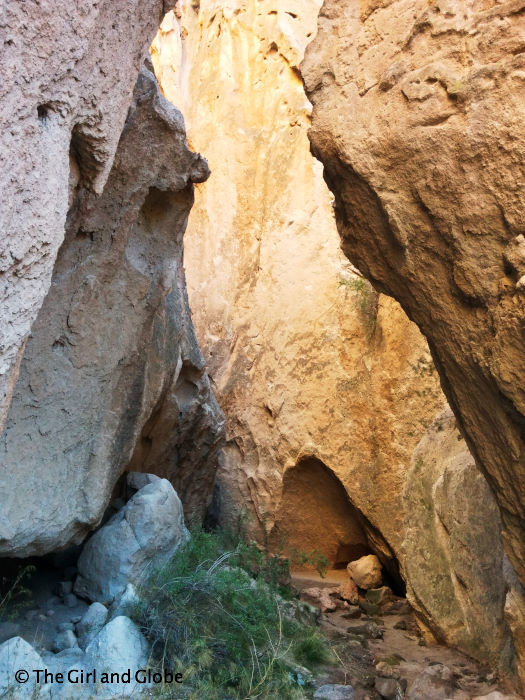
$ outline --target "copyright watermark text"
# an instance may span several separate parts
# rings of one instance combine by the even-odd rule
[[[58,672],[54,673],[46,669],[33,669],[29,671],[25,669],[18,669],[15,674],[15,680],[20,684],[26,684],[32,677],[37,684],[60,684],[69,683],[74,685],[103,684],[132,684],[136,683],[140,685],[162,684],[183,683],[182,673],[172,673],[168,671],[159,672],[148,669],[139,669],[135,671],[128,669],[119,672],[80,669],[71,668],[65,673]]]

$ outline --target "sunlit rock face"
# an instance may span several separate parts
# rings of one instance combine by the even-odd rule
[[[46,0],[42,2],[3,2],[0,11],[2,45],[0,53],[1,99],[0,126],[0,431],[4,423],[27,337],[49,287],[56,255],[64,237],[70,176],[70,151],[79,155],[80,171],[75,174],[83,186],[100,194],[108,175],[130,103],[138,72],[150,42],[164,14],[173,4],[159,0],[138,0],[118,7],[110,0],[86,0],[81,3],[72,3],[65,0]]]
[[[444,389],[477,464],[486,475],[500,505],[506,551],[522,583],[525,579],[524,531],[525,473],[525,368],[523,339],[525,290],[524,185],[523,164],[525,160],[523,3],[488,0],[402,0],[398,2],[355,2],[351,0],[326,0],[319,19],[319,31],[301,67],[306,89],[314,107],[310,136],[314,153],[324,162],[326,179],[335,196],[337,222],[344,252],[377,287],[395,297],[427,337]],[[521,655],[525,659],[523,599],[522,612],[509,615]],[[511,595],[515,609],[520,598],[518,593]]]
[[[469,524],[454,529],[451,541],[441,540],[435,568],[417,571],[423,545],[413,528],[417,512],[408,484],[417,483],[412,452],[445,403],[427,345],[418,330],[393,299],[380,295],[354,272],[340,248],[331,197],[323,181],[321,166],[310,156],[307,135],[311,113],[297,72],[306,44],[314,38],[320,2],[283,0],[269,2],[200,0],[180,3],[177,16],[168,14],[153,45],[152,56],[163,93],[183,109],[191,145],[207,156],[213,176],[199,187],[185,239],[185,263],[192,316],[227,423],[228,440],[218,478],[216,511],[222,523],[231,523],[241,509],[250,512],[254,532],[266,528],[275,548],[284,535],[289,544],[305,549],[315,545],[336,565],[374,549],[387,564],[397,557],[420,616],[440,638],[500,665],[511,661],[508,632],[502,613],[504,595],[502,551],[497,520],[481,519],[496,544],[490,556],[478,528],[468,553],[458,545]],[[452,423],[436,466],[429,457],[429,474],[422,487],[432,509],[444,511],[443,498],[434,507],[435,483],[452,466],[458,443],[489,513],[495,509],[491,496]],[[449,585],[452,597],[447,606],[433,599],[433,576],[452,582],[471,557],[478,558],[490,573],[484,585],[469,578],[467,594]],[[487,628],[471,624],[481,618],[486,601],[494,634],[481,650],[477,647]],[[467,625],[462,636],[452,625]]]
[[[206,156],[213,176],[199,188],[185,237],[184,257],[193,319],[219,402],[226,414],[228,441],[219,480],[220,518],[230,521],[243,506],[271,529],[278,515],[284,473],[305,457],[316,457],[342,481],[351,500],[382,533],[396,552],[401,542],[404,513],[400,500],[410,454],[444,401],[426,344],[417,329],[390,298],[377,296],[369,284],[355,275],[340,249],[330,194],[323,181],[321,165],[310,156],[307,134],[310,110],[297,70],[306,45],[315,32],[319,2],[237,0],[229,3],[202,0],[197,8],[190,2],[180,5],[180,31],[176,16],[168,14],[153,45],[152,58],[164,94],[183,109],[190,144]]]
[[[525,474],[525,373],[523,325],[525,317],[524,163],[525,159],[524,94],[525,59],[523,37],[525,17],[521,3],[486,0],[404,0],[398,2],[325,1],[316,38],[309,48],[301,70],[314,108],[311,138],[314,151],[325,165],[326,178],[336,198],[336,215],[345,253],[380,289],[395,296],[427,337],[448,398],[479,466],[485,471],[501,507],[507,551],[521,579],[525,582],[524,530]]]
[[[212,394],[191,321],[182,264],[182,238],[193,199],[193,184],[209,177],[206,161],[188,148],[181,114],[160,93],[153,73],[142,68],[111,171],[100,196],[86,189],[78,179],[72,193],[65,240],[57,257],[50,288],[27,343],[4,432],[0,439],[0,554],[19,557],[49,552],[80,541],[101,519],[119,475],[125,470],[153,472],[170,480],[177,489],[189,520],[203,518],[211,496],[223,426],[222,414]],[[72,153],[72,172],[80,172],[83,154]]]

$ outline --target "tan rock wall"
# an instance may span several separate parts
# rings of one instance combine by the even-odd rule
[[[474,0],[400,0],[396,2],[355,2],[351,0],[326,0],[320,15],[318,32],[301,67],[307,91],[314,106],[310,137],[314,152],[324,162],[326,179],[335,196],[337,221],[344,251],[377,288],[395,297],[427,337],[444,389],[472,455],[488,479],[500,507],[506,551],[521,580],[525,583],[525,448],[525,366],[523,349],[525,249],[523,234],[524,145],[524,5],[522,1]],[[523,613],[525,601],[517,585],[507,596],[514,611],[508,615],[523,667]]]
[[[327,180],[336,197],[337,218],[345,252],[378,288],[397,298],[428,339],[448,399],[477,462],[486,474],[500,504],[508,553],[520,577],[525,582],[524,528],[525,516],[525,367],[523,346],[525,253],[523,188],[525,184],[524,89],[525,64],[523,3],[488,0],[402,0],[392,3],[357,3],[352,0],[326,0],[320,18],[318,35],[309,48],[302,70],[314,108],[311,138],[314,150],[324,163]]]
[[[321,166],[310,156],[307,135],[310,111],[297,70],[306,44],[315,31],[319,2],[236,0],[227,4],[212,0],[201,0],[198,9],[190,1],[180,6],[181,40],[175,16],[168,14],[153,45],[153,59],[164,93],[182,107],[191,144],[208,158],[213,176],[198,191],[185,239],[185,263],[193,319],[221,407],[226,412],[228,440],[219,479],[221,520],[228,521],[243,506],[255,515],[254,528],[264,521],[269,530],[280,516],[283,474],[305,457],[316,457],[341,480],[350,498],[399,555],[404,516],[401,496],[412,451],[444,401],[426,344],[417,329],[392,299],[377,296],[368,283],[355,275],[340,249],[329,193],[322,179]],[[318,493],[320,513],[327,493]]]
[[[513,652],[503,611],[506,588],[498,517],[491,495],[449,418],[441,440],[432,420],[445,404],[428,348],[417,328],[390,297],[380,296],[352,268],[341,251],[330,196],[322,180],[322,170],[309,153],[307,134],[311,113],[296,71],[306,45],[314,37],[319,2],[233,0],[226,4],[213,0],[180,4],[178,19],[168,14],[153,45],[153,59],[164,93],[183,108],[191,144],[208,157],[213,176],[199,188],[185,239],[185,261],[193,319],[227,423],[228,438],[219,475],[216,508],[222,522],[231,522],[242,507],[254,516],[254,532],[266,527],[276,548],[283,538],[299,548],[315,547],[340,565],[340,558],[371,545],[387,563],[397,555],[412,599],[421,617],[440,638],[504,669],[512,665]],[[362,222],[371,210],[367,196],[355,203]],[[337,35],[324,37],[322,49],[328,54],[338,46]],[[317,67],[329,86],[332,73],[324,56]],[[364,17],[391,3],[368,3],[360,7]],[[450,537],[434,537],[441,522],[450,529]],[[417,473],[418,455],[426,463],[424,480]],[[367,53],[352,55],[368,71]],[[512,607],[514,621],[519,619],[519,606]],[[472,575],[466,575],[473,557]]]

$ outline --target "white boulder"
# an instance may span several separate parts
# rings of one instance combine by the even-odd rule
[[[93,601],[110,603],[125,590],[128,583],[139,584],[146,573],[166,562],[190,536],[184,522],[181,500],[167,479],[160,479],[148,484],[138,491],[123,508],[90,538],[85,545],[78,562],[78,575],[74,588],[76,594]]]

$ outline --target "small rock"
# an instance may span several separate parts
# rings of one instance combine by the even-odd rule
[[[339,590],[335,588],[326,588],[312,587],[303,590],[301,593],[301,598],[305,599],[307,602],[320,608],[322,612],[331,612],[336,610],[337,604],[331,596],[331,594]]]
[[[58,629],[60,632],[73,631],[74,631],[74,626],[72,622],[63,622],[58,624]]]
[[[367,616],[372,617],[378,617],[381,613],[381,608],[377,605],[370,602],[366,600],[359,600],[359,606]]]
[[[390,678],[376,677],[375,682],[375,688],[379,695],[386,700],[401,700],[404,695],[402,688],[395,678]]]
[[[389,664],[387,660],[382,660],[375,665],[375,669],[378,675],[384,678],[392,678],[396,680],[400,678],[400,674],[396,666]]]
[[[383,639],[383,630],[379,628],[377,624],[373,622],[369,622],[366,626],[366,633],[369,639]]]
[[[64,598],[63,602],[66,607],[70,607],[71,608],[76,607],[79,601],[78,600],[77,596],[73,593],[68,593]]]
[[[380,587],[382,583],[382,569],[380,561],[376,555],[368,555],[348,564],[347,569],[350,576],[354,581],[358,587],[366,590]]]
[[[53,617],[55,615],[56,611],[52,609],[48,609],[46,613],[47,617]]]
[[[367,600],[371,603],[381,606],[386,603],[389,603],[395,601],[395,597],[393,593],[390,588],[386,586],[383,586],[379,588],[375,588],[367,590],[366,595]]]
[[[393,628],[397,630],[407,630],[408,628],[408,624],[406,620],[402,619],[400,620],[394,624]]]
[[[91,641],[100,631],[104,626],[108,617],[108,611],[106,607],[100,603],[94,602],[87,610],[78,624],[76,629],[78,636],[79,644],[82,648],[86,648]]]
[[[361,616],[361,609],[357,606],[351,605],[347,610],[342,616],[345,619],[359,619]]]
[[[412,609],[410,605],[406,599],[396,600],[396,601],[392,603],[392,610],[401,615],[407,615],[411,613]]]
[[[63,599],[67,595],[71,593],[73,588],[73,584],[71,580],[67,581],[62,581],[58,583],[55,589],[56,594]]]
[[[353,580],[349,578],[349,580],[345,582],[340,585],[338,590],[338,594],[342,599],[347,601],[353,604],[357,604],[359,598],[357,586]]]
[[[383,639],[383,632],[376,623],[372,622],[368,622],[367,624],[354,626],[347,628],[347,632],[356,635],[360,635],[364,636],[368,639]]]
[[[58,634],[54,641],[53,646],[54,651],[60,652],[66,649],[74,648],[78,646],[77,639],[73,631],[67,630]]]
[[[433,664],[420,673],[412,682],[408,687],[406,697],[409,700],[426,700],[431,697],[434,700],[445,700],[451,696],[453,691],[453,673],[449,668],[441,664]]]
[[[53,594],[46,602],[44,606],[46,608],[53,608],[57,606],[60,602],[60,598],[58,596],[54,595]]]
[[[327,684],[322,686],[315,692],[313,697],[318,700],[353,700],[355,696],[352,686],[344,685],[335,685]]]

